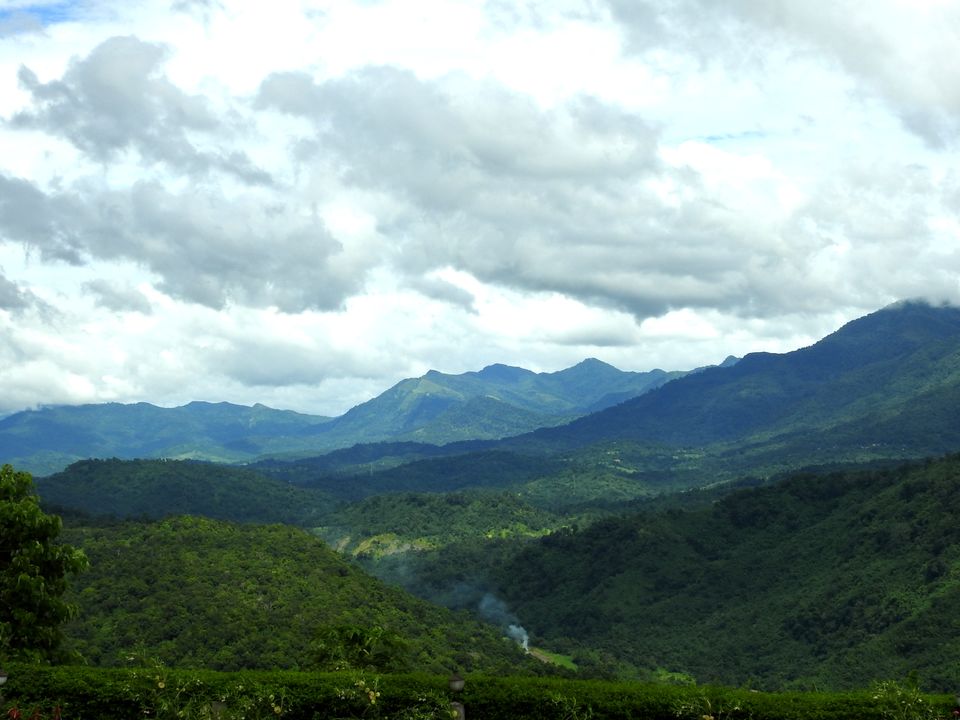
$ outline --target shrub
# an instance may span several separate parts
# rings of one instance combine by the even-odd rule
[[[4,713],[15,705],[24,719],[49,720],[59,706],[62,719],[122,720],[145,718],[188,720],[254,720],[268,718],[303,720],[359,718],[378,720],[449,720],[451,695],[444,677],[421,675],[377,675],[369,673],[310,673],[286,671],[217,672],[202,670],[170,669],[157,664],[127,669],[26,665],[10,665]],[[725,688],[539,678],[496,678],[471,675],[458,698],[465,706],[468,717],[489,720],[845,720],[926,720],[950,715],[951,698],[923,696],[908,686],[909,708],[921,707],[923,714],[904,714],[903,687],[890,684],[860,693],[767,693]]]

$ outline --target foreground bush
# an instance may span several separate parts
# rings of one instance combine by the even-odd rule
[[[161,666],[135,669],[109,669],[15,665],[7,668],[10,678],[4,690],[3,717],[43,720],[59,717],[65,720],[201,719],[220,720],[279,718],[290,720],[316,720],[332,718],[375,718],[403,720],[449,719],[450,692],[445,677],[418,675],[376,675],[356,673],[247,672],[226,673],[198,670],[172,670]],[[860,693],[764,693],[733,689],[533,678],[495,678],[470,676],[460,697],[471,720],[602,720],[929,720],[951,716],[950,698],[928,697],[891,683]]]

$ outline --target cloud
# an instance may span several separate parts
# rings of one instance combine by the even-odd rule
[[[163,45],[145,42],[132,36],[110,38],[99,45],[85,58],[72,61],[61,79],[43,84],[31,68],[21,65],[18,75],[21,87],[29,93],[34,107],[16,113],[10,121],[13,127],[40,130],[65,138],[96,161],[106,163],[118,159],[126,150],[136,150],[144,160],[166,164],[180,172],[197,176],[219,171],[248,184],[268,185],[273,181],[268,173],[254,165],[244,151],[221,147],[205,150],[197,145],[217,141],[230,130],[202,96],[186,94],[160,73],[168,52]]]
[[[76,265],[82,264],[84,240],[79,232],[80,226],[74,221],[84,214],[71,197],[64,196],[57,200],[52,200],[29,181],[8,176],[0,172],[0,233],[10,239],[40,250],[44,259],[57,260]]]
[[[21,311],[30,307],[36,302],[36,298],[28,291],[23,290],[16,284],[8,279],[0,272],[0,309],[11,311]]]
[[[258,96],[258,105],[312,120],[320,147],[339,156],[341,173],[348,183],[394,196],[402,210],[381,223],[382,232],[403,240],[395,245],[392,260],[404,271],[418,276],[448,265],[486,281],[532,291],[554,290],[627,308],[644,317],[667,306],[652,284],[662,282],[664,259],[660,246],[668,232],[650,220],[672,214],[645,184],[659,173],[670,173],[657,154],[656,132],[639,117],[589,98],[580,98],[556,111],[543,111],[525,98],[498,87],[457,77],[433,84],[392,68],[367,68],[340,79],[318,84],[303,74],[277,74],[266,79]],[[686,300],[680,287],[688,281],[675,281],[677,303]],[[701,255],[701,264],[711,268],[711,257]]]
[[[575,327],[568,330],[547,335],[545,339],[557,344],[562,345],[586,347],[623,348],[634,346],[638,339],[638,333],[635,327],[619,327],[610,322],[609,326],[589,327]]]
[[[214,11],[225,9],[222,3],[218,0],[175,0],[170,7],[175,11],[189,13],[197,13],[206,21]]]
[[[941,178],[931,169],[920,165],[904,166],[878,159],[870,162],[850,163],[842,174],[824,181],[802,206],[785,229],[785,239],[795,245],[807,245],[803,272],[818,278],[824,289],[822,298],[825,308],[853,297],[867,304],[884,305],[897,299],[918,296],[934,301],[957,297],[960,286],[960,249],[958,245],[957,207],[953,200],[960,191],[960,179],[955,175]],[[782,291],[792,292],[794,284],[784,286]]]
[[[960,6],[950,2],[912,2],[889,0],[873,3],[868,12],[855,0],[826,3],[798,3],[787,0],[735,0],[723,3],[695,0],[659,3],[642,0],[607,0],[606,4],[624,29],[630,51],[647,56],[667,49],[678,58],[695,58],[701,67],[721,64],[727,71],[768,84],[776,81],[769,74],[771,61],[781,54],[821,72],[841,68],[853,82],[849,86],[864,98],[876,97],[886,102],[905,127],[936,147],[955,144],[960,124],[960,68],[951,60],[960,41]]]
[[[392,197],[394,210],[378,217],[378,229],[391,243],[387,260],[415,286],[431,273],[445,267],[468,273],[481,281],[532,293],[557,292],[591,305],[627,310],[639,320],[662,315],[674,308],[719,308],[744,315],[788,313],[799,303],[821,304],[822,281],[808,272],[798,272],[830,241],[813,235],[796,244],[782,234],[797,203],[784,198],[797,191],[789,178],[766,160],[694,145],[672,155],[660,144],[658,133],[642,116],[591,97],[580,97],[548,110],[503,87],[455,75],[428,82],[397,68],[364,68],[327,81],[317,81],[303,73],[279,73],[266,78],[257,96],[256,107],[310,120],[314,130],[312,155],[300,158],[308,173],[314,161],[324,173],[332,166],[351,187]]]
[[[412,277],[408,282],[409,287],[428,298],[448,303],[471,312],[475,311],[474,303],[475,297],[470,291],[438,277],[432,276]]]
[[[205,360],[211,369],[244,386],[274,388],[299,385],[315,386],[327,380],[369,374],[369,368],[365,371],[367,364],[358,354],[334,348],[324,343],[297,343],[279,336],[265,337],[239,336],[230,338],[222,338],[223,344],[211,352],[205,354]]]
[[[135,288],[127,286],[118,286],[104,279],[98,279],[84,283],[83,288],[86,292],[94,296],[96,304],[101,307],[118,312],[131,311],[149,315],[152,311],[152,307],[149,301],[143,293]]]
[[[0,175],[0,235],[39,250],[44,258],[80,265],[95,259],[130,260],[141,264],[159,277],[158,288],[171,296],[217,309],[231,302],[257,307],[274,306],[286,311],[336,308],[363,284],[365,270],[375,259],[345,256],[340,243],[332,237],[318,218],[303,214],[295,207],[258,196],[227,198],[210,189],[175,193],[156,182],[138,182],[128,189],[114,190],[92,183],[80,184],[72,190],[46,193],[27,181]]]

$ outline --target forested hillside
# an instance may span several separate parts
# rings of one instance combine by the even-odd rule
[[[385,494],[371,497],[340,509],[327,517],[326,521],[338,523],[317,528],[317,532],[336,549],[351,556],[374,559],[405,552],[421,552],[476,538],[490,539],[495,538],[540,536],[561,525],[562,519],[557,515],[529,505],[513,493],[467,491],[442,494],[416,493]]]
[[[687,674],[699,681],[732,684],[754,683],[764,687],[856,687],[878,678],[901,677],[916,669],[926,685],[949,691],[960,674],[960,637],[955,622],[960,612],[960,455],[897,468],[797,475],[774,485],[736,491],[704,509],[641,513],[602,520],[582,530],[562,530],[536,541],[446,548],[408,580],[425,593],[440,597],[463,580],[462,567],[472,567],[472,583],[503,598],[533,637],[577,655],[579,649],[602,652],[645,673],[658,668]]]
[[[37,491],[46,506],[80,511],[93,516],[113,516],[117,518],[160,518],[172,515],[189,514],[239,522],[280,523],[312,527],[335,503],[334,498],[320,491],[296,487],[243,468],[190,461],[109,459],[81,461],[54,475],[36,480]]]
[[[812,346],[785,354],[752,353],[731,367],[708,368],[605,411],[578,420],[566,426],[534,433],[537,442],[563,448],[620,439],[684,446],[725,445],[736,453],[749,455],[758,451],[810,464],[827,460],[848,460],[950,452],[960,446],[960,418],[943,412],[960,393],[960,308],[936,307],[921,303],[901,303],[853,321]],[[864,445],[873,449],[863,454]]]
[[[446,673],[453,667],[488,672],[544,670],[497,630],[425,602],[384,584],[349,564],[312,535],[291,527],[238,525],[200,518],[172,518],[155,523],[132,523],[67,529],[64,539],[86,551],[92,568],[74,580],[70,596],[79,606],[79,615],[66,629],[68,648],[95,665],[123,665],[131,655],[142,653],[171,665],[219,669],[328,667],[331,660],[349,659],[353,639],[384,656],[377,669]]]

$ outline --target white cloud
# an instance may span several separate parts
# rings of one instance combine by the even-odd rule
[[[3,339],[0,413],[44,402],[230,400],[335,414],[402,379],[431,368],[461,373],[496,361],[553,371],[593,355],[626,369],[689,368],[753,350],[783,351],[812,341],[852,317],[907,295],[957,299],[960,294],[960,183],[957,179],[960,81],[952,56],[959,43],[956,3],[882,1],[865,14],[852,3],[591,1],[443,0],[412,4],[398,0],[243,3],[211,0],[129,3],[101,0],[52,5],[17,1],[0,4],[0,327]]]

